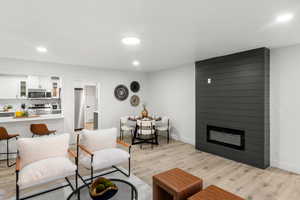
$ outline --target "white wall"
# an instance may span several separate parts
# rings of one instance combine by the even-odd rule
[[[73,132],[74,122],[74,82],[78,80],[96,82],[100,82],[100,111],[102,128],[119,127],[119,118],[122,116],[132,114],[134,115],[141,111],[141,107],[136,108],[131,106],[129,101],[130,97],[133,93],[131,91],[127,100],[120,102],[114,96],[114,88],[119,84],[125,84],[129,89],[130,82],[135,80],[140,82],[141,86],[141,90],[138,94],[141,98],[142,102],[146,97],[146,83],[147,77],[144,73],[129,71],[131,72],[126,72],[110,70],[104,70],[79,66],[75,66],[59,64],[39,62],[34,62],[12,59],[0,59],[0,74],[14,74],[37,75],[58,76],[62,78],[63,91],[62,92],[62,104],[64,111],[64,130],[67,132]]]
[[[274,49],[271,50],[270,83],[270,109],[271,159],[271,166],[295,172],[300,173],[300,106],[300,45]],[[148,76],[150,96],[150,103],[149,108],[150,112],[153,110],[157,112],[171,117],[173,129],[172,132],[178,138],[188,143],[195,144],[195,75],[194,64],[190,64],[179,68],[149,73]]]
[[[43,75],[56,75],[62,77],[64,90],[62,100],[63,106],[65,110],[65,121],[64,125],[66,131],[73,131],[74,106],[73,103],[73,92],[72,85],[74,80],[95,81],[101,83],[101,115],[103,116],[101,122],[103,128],[119,125],[119,117],[131,113],[136,114],[140,113],[141,108],[134,108],[130,106],[129,98],[123,102],[117,101],[113,95],[113,90],[116,85],[121,83],[128,86],[132,80],[138,80],[141,84],[141,92],[137,93],[141,96],[141,102],[147,102],[147,107],[150,113],[156,113],[160,115],[165,115],[171,117],[172,134],[183,141],[193,144],[195,143],[195,75],[194,62],[177,68],[168,70],[146,73],[113,71],[56,64],[23,61],[19,60],[5,59],[0,59],[0,73]],[[300,133],[299,129],[300,119],[300,45],[276,49],[271,50],[270,86],[271,92],[270,98],[271,126],[271,165],[280,168],[300,173]]]
[[[271,165],[294,172],[300,173],[300,155],[299,157],[300,149],[300,109],[300,45],[276,49],[271,50],[271,83],[270,87],[271,103],[270,107],[271,125]]]
[[[148,109],[150,113],[155,112],[160,115],[170,117],[171,127],[172,125],[171,132],[172,136],[190,144],[195,144],[195,73],[194,64],[192,63],[183,66],[179,68],[167,70],[148,73],[148,77],[149,95],[148,99],[149,104]]]

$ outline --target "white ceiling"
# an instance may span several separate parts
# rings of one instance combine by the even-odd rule
[[[0,57],[4,57],[51,62],[125,70],[135,70],[131,63],[135,59],[139,60],[141,70],[149,71],[175,67],[198,60],[263,46],[270,47],[277,47],[300,43],[300,0],[294,0],[22,0],[1,0],[0,9]],[[141,40],[141,45],[137,47],[125,47],[120,41],[123,36],[138,36]],[[286,24],[278,24],[274,23],[276,16],[286,12],[293,12],[295,16],[294,20]],[[48,53],[44,54],[37,53],[35,49],[39,44],[48,47]]]

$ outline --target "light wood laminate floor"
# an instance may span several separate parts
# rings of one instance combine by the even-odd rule
[[[134,174],[146,182],[151,185],[153,175],[172,168],[178,167],[204,179],[204,187],[213,184],[238,195],[248,200],[300,200],[300,175],[274,168],[270,168],[266,170],[259,169],[213,155],[195,150],[194,146],[177,141],[173,141],[168,146],[163,140],[161,144],[153,149],[148,145],[144,145],[142,150],[138,146],[134,146],[133,153],[132,169]],[[1,198],[1,191],[6,193],[6,197],[10,197],[14,195],[15,181],[14,167],[10,168],[3,168],[5,163],[1,161],[0,176],[0,200]],[[85,173],[87,172],[81,169]]]

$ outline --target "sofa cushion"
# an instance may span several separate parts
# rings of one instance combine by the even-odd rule
[[[130,154],[127,152],[121,149],[115,148],[108,148],[110,149],[105,149],[98,151],[94,152],[93,165],[94,170],[108,168],[114,166],[112,165],[117,165],[122,163],[128,161]],[[91,157],[89,156],[84,156],[80,159],[80,163],[85,167],[88,169],[90,169],[91,165]]]
[[[75,174],[76,166],[76,165],[71,162],[67,157],[57,157],[53,158],[50,158],[41,160],[27,165],[23,168],[21,170],[19,174],[19,179],[18,183],[21,189],[49,182]]]
[[[80,144],[84,145],[86,147],[91,151],[93,152],[104,149],[109,148],[115,148],[117,144],[116,145],[117,135],[117,129],[115,128],[110,128],[112,129],[92,130],[94,131],[88,130],[83,130],[81,134],[80,135]]]
[[[21,138],[17,140],[17,146],[21,160],[22,167],[23,167],[31,163],[44,159],[55,157],[66,157],[67,155],[67,151],[69,147],[69,134],[60,134],[62,135],[46,136],[34,138]]]

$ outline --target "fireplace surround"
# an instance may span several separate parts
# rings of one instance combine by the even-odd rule
[[[196,143],[196,149],[214,154],[240,162],[261,168],[268,168],[270,161],[270,145],[269,122],[269,49],[265,48],[260,48],[253,50],[196,62],[195,65],[196,75],[196,129],[195,133]]]

